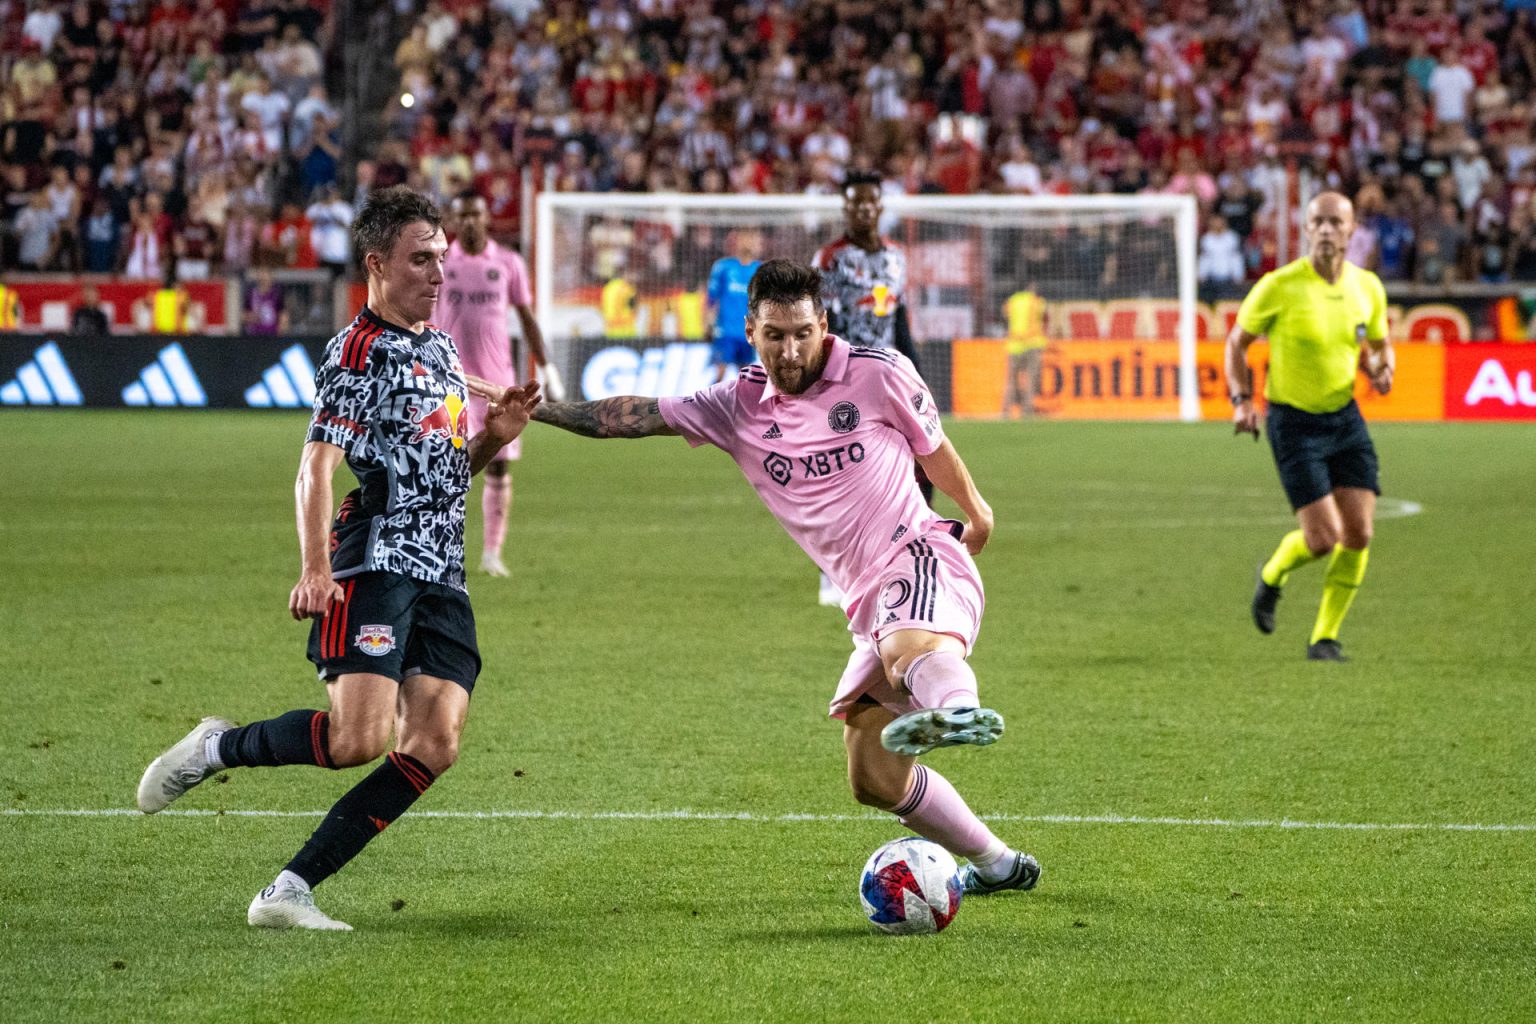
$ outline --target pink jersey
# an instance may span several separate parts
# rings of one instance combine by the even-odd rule
[[[444,278],[433,322],[453,338],[466,372],[507,385],[517,383],[518,375],[512,363],[508,313],[511,305],[529,305],[532,301],[526,267],[519,255],[488,240],[482,253],[471,255],[455,240],[448,248],[444,264]]]
[[[940,519],[924,501],[914,477],[913,457],[933,453],[945,438],[931,394],[907,358],[895,352],[851,347],[839,338],[828,336],[829,353],[821,379],[801,396],[777,393],[761,366],[746,367],[738,376],[684,398],[660,398],[659,407],[664,420],[694,446],[710,443],[730,454],[780,525],[845,594],[856,597],[871,585],[891,558]]]

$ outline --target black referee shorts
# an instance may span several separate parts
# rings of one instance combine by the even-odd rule
[[[1340,487],[1364,488],[1380,494],[1377,454],[1356,402],[1352,399],[1346,406],[1332,413],[1316,414],[1278,403],[1270,403],[1267,412],[1266,431],[1282,484],[1293,510],[1321,499]]]
[[[338,581],[343,589],[343,600],[333,605],[326,616],[312,625],[307,656],[318,667],[320,678],[329,681],[348,673],[374,673],[400,681],[421,674],[453,681],[472,693],[481,666],[473,613],[466,594],[451,587],[392,572],[367,572]]]

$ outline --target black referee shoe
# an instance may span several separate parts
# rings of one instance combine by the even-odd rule
[[[1307,652],[1307,659],[1314,661],[1348,662],[1350,660],[1342,651],[1341,644],[1335,639],[1323,639],[1309,645]]]
[[[1268,584],[1262,577],[1262,562],[1256,575],[1256,585],[1251,604],[1252,617],[1256,626],[1261,633],[1270,634],[1274,632],[1276,623],[1275,618],[1276,607],[1281,596],[1281,588]]]

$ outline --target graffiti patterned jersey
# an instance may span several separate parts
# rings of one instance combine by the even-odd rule
[[[329,342],[317,374],[314,410],[306,439],[337,445],[361,485],[341,502],[331,535],[331,563],[336,579],[374,570],[392,572],[465,590],[464,539],[465,496],[470,486],[465,377],[451,336],[429,323],[420,335],[387,323],[366,307],[350,325]]]
[[[855,347],[894,349],[898,310],[905,297],[907,263],[904,249],[882,236],[880,249],[870,253],[844,237],[817,250],[811,264],[823,273],[823,302],[827,312],[829,332],[843,338]]]

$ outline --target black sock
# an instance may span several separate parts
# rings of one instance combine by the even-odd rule
[[[407,810],[434,780],[435,776],[419,760],[397,751],[389,753],[384,762],[337,802],[304,846],[286,867],[313,887],[332,875],[360,852],[369,841]]]
[[[218,741],[219,757],[226,767],[308,764],[334,768],[328,749],[329,716],[327,712],[311,710],[294,710],[275,718],[253,723],[223,732]]]

